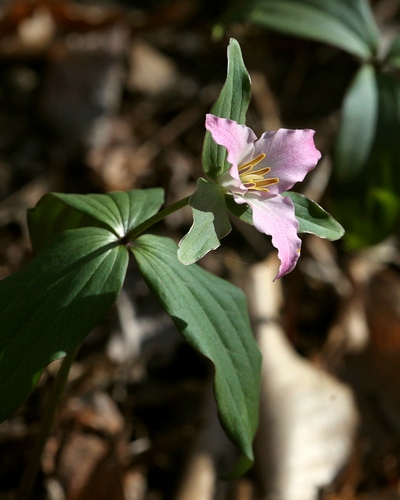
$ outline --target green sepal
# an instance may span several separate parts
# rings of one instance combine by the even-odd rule
[[[198,181],[196,190],[192,196],[189,203],[192,209],[193,215],[193,224],[189,231],[179,243],[178,253],[178,257],[181,262],[186,265],[194,263],[200,259],[208,252],[217,248],[220,244],[220,240],[224,237],[231,231],[231,227],[225,202],[225,195],[219,186],[200,177]]]
[[[287,192],[283,194],[290,197],[294,205],[295,211],[295,215],[299,223],[298,233],[308,233],[313,234],[319,237],[333,241],[340,239],[345,233],[344,228],[327,212],[315,202],[298,193],[292,192]]]
[[[253,217],[252,210],[249,205],[245,204],[237,204],[234,200],[232,195],[226,193],[225,198],[225,202],[227,207],[232,214],[239,219],[244,222],[248,224],[253,225]]]
[[[244,64],[239,43],[235,39],[231,39],[228,48],[228,68],[226,80],[219,96],[211,109],[210,113],[218,117],[231,119],[241,124],[245,124],[246,114],[251,98],[251,83],[249,74]],[[212,138],[210,132],[206,131],[203,147],[202,156],[203,169],[206,175],[213,180],[217,180],[224,172],[230,168],[230,164],[226,160],[227,153],[225,147],[216,144]]]

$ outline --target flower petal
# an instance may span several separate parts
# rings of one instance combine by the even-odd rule
[[[253,158],[254,146],[254,142],[257,138],[253,131],[245,125],[241,125],[232,120],[217,117],[208,113],[206,116],[206,128],[211,134],[213,139],[217,144],[226,147],[228,154],[227,159],[229,163],[236,167],[248,160]]]
[[[279,177],[279,183],[271,186],[268,191],[272,194],[279,194],[284,192],[291,188],[295,183],[303,180],[307,173],[313,169],[321,157],[321,153],[316,149],[313,138],[315,131],[306,129],[302,130],[279,129],[278,131],[266,132],[254,143],[255,149],[254,154],[256,156],[262,153],[266,154],[266,163],[271,169],[271,177]]]
[[[298,226],[298,222],[295,216],[294,206],[290,198],[285,196],[273,196],[263,200],[259,197],[247,194],[243,201],[235,200],[239,203],[245,203],[249,204],[253,212],[253,223],[257,230],[272,237],[272,244],[278,251],[278,256],[281,262],[280,268],[275,280],[290,272],[295,267],[300,255],[301,241],[297,234]]]

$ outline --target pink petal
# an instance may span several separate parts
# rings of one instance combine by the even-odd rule
[[[292,187],[296,182],[302,181],[308,172],[314,168],[321,157],[321,153],[316,149],[313,138],[315,132],[312,130],[299,130],[279,129],[278,131],[266,132],[255,143],[255,156],[263,153],[267,155],[265,160],[267,165],[271,168],[270,177],[279,177],[279,183],[269,187],[270,194],[278,194],[286,191]]]
[[[298,222],[295,216],[293,203],[289,197],[279,195],[262,199],[247,193],[245,198],[239,200],[236,195],[234,200],[240,203],[246,203],[251,206],[253,213],[253,223],[257,230],[272,237],[272,243],[278,251],[278,256],[281,262],[280,268],[275,280],[292,271],[296,265],[300,255],[301,241],[297,234],[298,226]]]
[[[206,116],[206,127],[210,132],[214,141],[219,145],[224,146],[227,150],[228,154],[227,159],[229,163],[236,167],[245,162],[253,158],[254,146],[254,142],[257,138],[253,131],[245,125],[241,125],[232,120],[217,117],[208,113]]]

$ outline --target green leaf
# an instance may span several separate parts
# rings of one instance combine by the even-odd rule
[[[28,223],[33,247],[36,252],[51,240],[53,236],[67,229],[72,229],[82,227],[102,227],[108,229],[121,238],[148,218],[157,213],[164,201],[164,191],[160,188],[143,190],[134,190],[126,192],[113,192],[106,194],[72,194],[50,193],[41,198],[36,207],[28,212]]]
[[[400,68],[400,35],[398,35],[396,39],[394,41],[386,57],[386,61],[390,64],[396,68]]]
[[[371,158],[370,171],[370,177],[374,184],[385,185],[392,188],[400,194],[400,183],[398,182],[400,170],[399,171],[400,143],[399,139],[400,129],[400,82],[390,74],[378,73],[377,77],[379,98],[379,104],[378,121],[376,133],[376,140],[374,145],[373,158]],[[383,162],[383,166],[377,169],[376,160]]]
[[[111,232],[100,228],[83,228],[63,232],[54,238],[48,246],[42,250],[34,260],[22,270],[0,282],[0,302],[2,306],[0,314],[0,420],[4,420],[21,405],[36,384],[38,376],[49,363],[63,356],[77,346],[113,305],[122,287],[128,262],[128,252]]]
[[[367,60],[377,54],[379,39],[378,30],[367,0],[252,0],[246,2],[239,0],[233,6],[224,19],[227,22],[242,20],[247,20],[271,29],[292,35],[314,40],[333,45],[359,57]]]
[[[218,185],[209,182],[200,177],[197,189],[192,196],[189,203],[192,208],[194,221],[190,230],[179,243],[178,256],[179,260],[186,265],[194,263],[203,257],[208,252],[217,248],[220,244],[220,240],[228,234],[231,230],[231,225],[229,221],[228,212],[225,203],[225,196]]]
[[[322,238],[323,238],[333,241],[341,238],[344,234],[344,229],[334,218],[315,202],[298,193],[292,192],[286,192],[285,195],[290,197],[295,207],[295,215],[299,222],[298,233],[310,233]]]
[[[205,356],[212,361],[215,367],[215,393],[222,425],[228,435],[249,460],[253,460],[252,443],[258,422],[258,411],[261,357],[250,327],[246,300],[244,295],[239,289],[202,269],[196,265],[185,266],[178,261],[176,245],[169,239],[152,235],[143,235],[138,238],[132,250],[147,284],[188,342]]]
[[[352,249],[358,249],[376,244],[388,237],[398,230],[400,219],[400,171],[400,84],[389,74],[377,73],[378,93],[378,116],[374,143],[367,162],[362,172],[358,175],[346,182],[339,182],[334,176],[331,188],[331,200],[333,204],[333,215],[338,218],[346,229],[345,244]]]
[[[338,183],[345,183],[360,176],[365,168],[371,151],[375,136],[378,114],[378,89],[373,65],[366,64],[359,69],[344,99],[341,122],[336,142],[333,174]]]
[[[228,66],[227,77],[224,85],[218,98],[211,109],[210,113],[218,117],[231,119],[241,124],[245,124],[246,114],[251,97],[251,86],[250,77],[244,64],[239,44],[235,39],[231,39],[228,48]],[[225,148],[216,144],[213,140],[210,133],[206,131],[203,147],[202,156],[202,162],[204,171],[212,180],[217,180],[230,166],[226,159],[227,154]]]
[[[349,225],[349,229],[346,233],[345,243],[349,250],[359,250],[378,243],[392,234],[398,227],[400,211],[400,202],[398,196],[391,191],[387,189],[375,187],[371,187],[366,198],[366,205],[362,214],[358,214],[355,210]],[[350,203],[345,203],[345,207],[349,208]],[[360,226],[355,224],[360,221]]]

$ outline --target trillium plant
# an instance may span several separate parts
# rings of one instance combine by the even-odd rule
[[[103,318],[115,302],[122,288],[130,255],[134,257],[146,283],[187,341],[211,361],[215,368],[214,388],[221,424],[242,455],[233,474],[239,474],[252,464],[252,441],[257,427],[261,358],[250,327],[245,295],[238,288],[206,271],[195,263],[208,252],[217,248],[231,229],[230,216],[238,217],[272,238],[272,243],[278,251],[280,266],[275,280],[292,271],[300,256],[301,241],[298,232],[309,232],[332,240],[342,237],[343,229],[331,216],[315,203],[289,189],[315,167],[321,156],[314,143],[312,130],[281,130],[264,132],[259,138],[244,124],[250,99],[251,85],[238,42],[232,39],[228,48],[228,74],[220,95],[206,119],[202,161],[205,177],[200,179],[193,195],[163,209],[164,194],[162,188],[84,195],[48,193],[28,212],[28,224],[35,257],[26,268],[0,282],[1,309],[0,316],[0,419],[7,419],[23,404],[50,362],[63,358],[33,458],[37,462],[52,421],[57,401],[78,347],[97,322]],[[149,232],[154,224],[188,204],[193,208],[193,226],[177,247],[172,240]],[[29,468],[22,490],[28,491],[34,476],[34,466]]]

